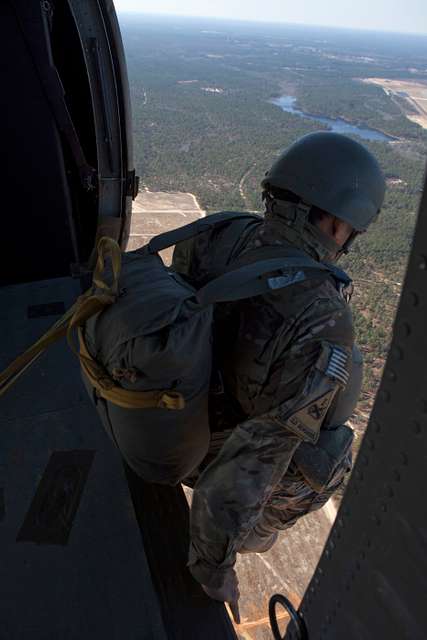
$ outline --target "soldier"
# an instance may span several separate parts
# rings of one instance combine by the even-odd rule
[[[198,287],[230,268],[273,256],[286,258],[306,256],[331,266],[332,272],[289,268],[283,272],[292,285],[270,293],[238,302],[216,305],[214,347],[217,373],[212,382],[210,416],[212,439],[208,456],[188,484],[194,486],[191,514],[191,542],[188,568],[211,598],[236,604],[240,595],[234,567],[237,553],[264,552],[273,546],[279,531],[290,527],[302,516],[323,506],[350,471],[352,431],[345,423],[355,408],[361,387],[362,361],[354,342],[351,311],[348,304],[352,289],[350,278],[334,264],[379,213],[384,198],[385,180],[375,158],[359,143],[336,133],[320,132],[302,137],[279,157],[262,182],[265,215],[232,221],[175,247],[174,268]]]

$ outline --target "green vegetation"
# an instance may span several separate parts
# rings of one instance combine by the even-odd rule
[[[356,332],[368,363],[364,394],[370,398],[378,383],[387,349],[400,288],[411,243],[422,183],[427,145],[427,132],[404,116],[399,101],[393,101],[379,87],[361,82],[361,78],[373,77],[427,79],[427,39],[383,35],[373,38],[365,34],[318,30],[178,21],[167,23],[132,18],[122,23],[130,75],[135,127],[135,159],[142,184],[154,190],[181,190],[193,192],[207,211],[238,209],[261,210],[259,183],[267,169],[283,148],[303,134],[320,129],[322,125],[285,112],[269,102],[272,97],[285,94],[297,96],[299,107],[307,112],[346,119],[400,138],[397,142],[366,143],[379,160],[388,179],[388,191],[383,211],[379,219],[341,263],[355,279],[354,311]]]
[[[244,208],[246,204],[240,195],[239,184],[244,173],[255,163],[262,162],[261,170],[265,172],[275,153],[298,137],[319,128],[315,123],[307,123],[297,116],[283,113],[279,108],[267,102],[266,98],[277,85],[270,80],[254,78],[241,72],[223,68],[209,60],[199,62],[190,70],[185,62],[179,65],[175,62],[172,79],[169,59],[156,63],[156,73],[151,73],[148,65],[138,64],[129,55],[131,84],[133,96],[135,156],[138,171],[146,185],[157,190],[181,190],[194,192],[207,210]],[[192,79],[198,79],[193,83],[184,83]],[[219,93],[205,89],[218,89]]]
[[[402,102],[400,106],[386,94],[381,87],[358,81],[340,78],[328,78],[325,83],[325,78],[311,77],[304,80],[298,91],[298,108],[308,113],[325,115],[332,118],[343,118],[353,123],[358,124],[381,131],[389,135],[401,138],[427,141],[427,134],[420,126],[406,118],[406,101]]]

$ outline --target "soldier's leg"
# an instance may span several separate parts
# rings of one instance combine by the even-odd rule
[[[242,546],[239,550],[240,553],[261,552],[270,549],[278,537],[278,531],[291,527],[305,511],[306,504],[311,501],[313,490],[305,483],[302,475],[292,462],[287,472],[273,492],[264,508],[260,519],[244,541]]]
[[[345,459],[336,471],[333,477],[323,491],[317,492],[309,485],[295,463],[291,463],[290,468],[272,494],[269,501],[265,506],[260,520],[244,540],[242,546],[238,549],[239,553],[263,552],[269,550],[274,544],[278,536],[278,531],[287,529],[294,525],[301,517],[324,506],[329,499],[342,484],[350,466],[350,459]]]

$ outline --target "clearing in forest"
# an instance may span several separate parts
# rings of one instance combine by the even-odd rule
[[[130,235],[127,247],[128,251],[135,250],[149,242],[152,237],[159,234],[187,224],[205,216],[205,212],[200,206],[194,194],[181,192],[154,192],[147,190],[142,190],[133,203]],[[172,250],[163,252],[165,261],[170,261]]]
[[[405,113],[406,117],[412,121],[427,129],[427,84],[419,81],[397,80],[393,80],[381,78],[369,78],[362,81],[374,84],[381,86],[386,93],[392,97],[403,98],[407,101],[410,112]]]

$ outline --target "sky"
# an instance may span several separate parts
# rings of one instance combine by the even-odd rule
[[[256,21],[275,22],[391,31],[427,34],[427,0],[270,0],[266,3],[261,0],[114,0],[117,12],[132,11],[148,13],[226,18]]]

